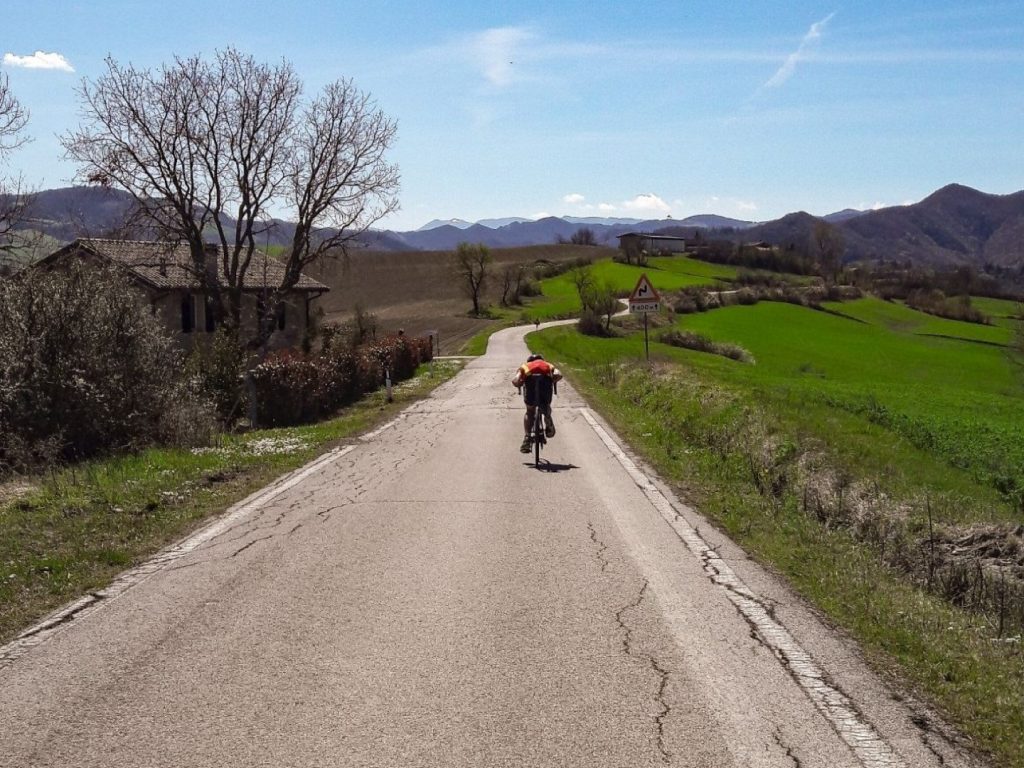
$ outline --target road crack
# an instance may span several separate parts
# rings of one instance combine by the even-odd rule
[[[275,537],[271,535],[269,536],[259,537],[247,543],[232,553],[231,558],[235,558],[240,554],[251,547],[260,542],[272,539]]]
[[[624,654],[641,662],[657,675],[658,685],[654,698],[660,709],[655,719],[656,735],[656,742],[661,761],[665,764],[671,763],[671,753],[665,746],[665,721],[671,712],[671,708],[666,698],[669,675],[668,670],[664,669],[652,655],[637,649],[633,641],[633,631],[625,619],[625,615],[628,611],[639,608],[645,597],[649,586],[649,581],[645,578],[636,599],[616,612],[615,618],[622,632],[622,648]]]
[[[790,746],[784,743],[781,733],[777,728],[772,734],[774,740],[780,749],[784,750],[785,756],[791,760],[796,768],[802,768],[802,762],[798,756],[794,753],[793,747]]]
[[[605,553],[608,547],[602,540],[598,539],[596,530],[592,522],[587,522],[591,540],[597,548],[596,556],[600,564],[600,569],[603,574],[610,565],[610,561],[606,558]]]

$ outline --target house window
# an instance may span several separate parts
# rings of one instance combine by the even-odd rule
[[[182,333],[188,334],[194,332],[196,325],[196,304],[194,296],[188,294],[181,300],[181,327]]]

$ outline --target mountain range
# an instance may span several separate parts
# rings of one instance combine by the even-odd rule
[[[458,219],[431,222],[415,231],[372,230],[359,237],[360,244],[370,249],[395,251],[452,250],[459,242],[479,242],[494,248],[546,244],[571,238],[582,226],[591,229],[598,244],[617,245],[616,236],[631,231],[655,232],[663,229],[703,231],[705,237],[747,241],[767,241],[781,246],[806,244],[820,218],[825,219],[842,232],[846,246],[845,261],[888,259],[905,260],[937,266],[992,264],[1002,267],[1024,267],[1024,191],[1006,195],[989,194],[953,183],[929,195],[919,203],[865,212],[850,209],[818,218],[800,211],[770,222],[752,222],[712,215],[701,215],[680,219],[645,220],[591,217],[550,217],[534,220],[518,217],[487,219],[474,223]],[[25,225],[64,243],[79,236],[105,236],[118,229],[133,204],[126,192],[82,186],[38,192]],[[271,231],[265,235],[268,245],[289,243],[295,227],[287,221],[275,221]]]

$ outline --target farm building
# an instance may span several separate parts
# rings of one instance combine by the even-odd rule
[[[629,232],[618,236],[620,250],[629,250],[645,251],[650,254],[666,252],[671,253],[684,253],[687,249],[687,240],[683,237],[645,233]]]
[[[214,319],[195,273],[188,245],[154,241],[126,241],[89,238],[76,240],[54,252],[37,263],[36,267],[55,268],[73,259],[112,265],[123,269],[148,298],[153,313],[159,316],[184,348],[190,348],[215,330]],[[318,297],[329,290],[327,286],[302,273],[295,287],[291,289],[278,309],[277,326],[268,344],[273,349],[299,347],[310,328],[312,304]],[[242,328],[254,334],[266,296],[281,284],[284,274],[284,265],[256,249],[247,273],[242,310]],[[219,246],[210,244],[211,255],[219,252]]]

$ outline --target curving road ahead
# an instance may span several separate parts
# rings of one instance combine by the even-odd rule
[[[847,642],[825,626],[780,584],[662,487],[564,383],[555,410],[558,433],[545,450],[551,471],[536,471],[519,451],[522,411],[508,380],[527,353],[521,327],[494,335],[486,355],[391,424],[319,460],[244,502],[197,535],[40,625],[0,652],[0,766],[509,766],[785,766],[841,768],[972,764],[940,735],[930,714],[887,691]]]

